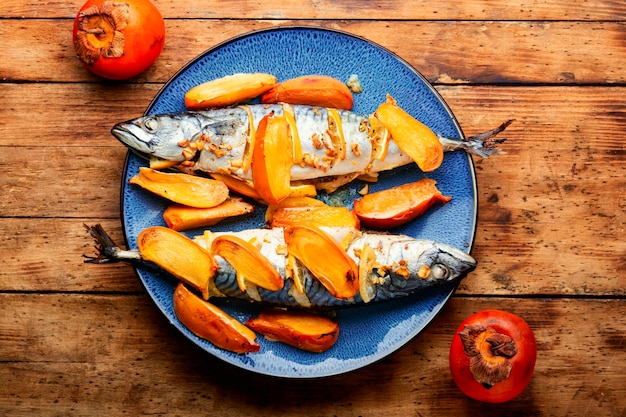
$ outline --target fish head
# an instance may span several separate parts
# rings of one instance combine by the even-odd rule
[[[182,153],[181,143],[195,135],[202,129],[194,115],[170,114],[158,114],[145,116],[119,123],[112,128],[111,133],[126,146],[147,159],[152,156],[171,161],[181,161],[185,159]]]
[[[471,256],[463,251],[449,245],[441,243],[432,243],[432,249],[426,252],[424,256],[427,266],[426,270],[428,274],[425,279],[430,280],[435,283],[455,282],[461,279],[476,268],[477,264],[476,260]]]
[[[425,240],[416,239],[410,236],[370,233],[355,240],[355,247],[361,247],[366,243],[375,251],[377,263],[384,266],[383,271],[390,277],[389,287],[399,293],[411,292],[427,287],[457,282],[476,268],[477,262],[472,256],[457,248],[448,244]]]

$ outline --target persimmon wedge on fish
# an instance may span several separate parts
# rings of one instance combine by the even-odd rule
[[[252,181],[255,189],[263,200],[269,203],[277,203],[288,197],[291,192],[291,178],[290,174],[293,163],[292,146],[289,124],[284,116],[275,116],[269,113],[261,121],[256,131],[252,161]]]
[[[432,130],[399,107],[393,99],[389,95],[387,101],[379,106],[374,115],[389,132],[391,138],[401,151],[409,156],[419,167],[422,171],[427,172],[433,171],[439,167],[443,161],[444,150],[443,146],[438,137]]]
[[[185,236],[169,228],[155,226],[143,230],[139,235],[137,241],[139,254],[143,260],[153,263],[182,281],[190,285],[203,294],[204,299],[208,299],[209,280],[213,278],[219,266],[212,253],[203,248]]]

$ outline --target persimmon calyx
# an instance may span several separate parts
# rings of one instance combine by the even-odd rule
[[[100,56],[107,57],[121,57],[124,53],[125,38],[123,32],[129,22],[130,16],[130,7],[128,3],[111,1],[105,1],[99,8],[94,5],[80,12],[78,18],[78,30],[75,42],[78,57],[86,64],[93,64]]]
[[[475,380],[488,389],[492,387],[497,383],[505,380],[510,376],[512,365],[509,359],[516,355],[517,349],[514,340],[509,336],[498,332],[493,328],[480,325],[467,325],[459,334],[463,344],[465,354],[470,357],[470,370]]]

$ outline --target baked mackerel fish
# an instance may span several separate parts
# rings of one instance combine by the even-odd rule
[[[360,175],[371,175],[411,163],[412,159],[400,150],[375,117],[342,110],[302,105],[276,104],[253,104],[235,107],[150,115],[116,124],[112,129],[112,134],[134,152],[147,159],[154,158],[178,166],[188,172],[196,171],[225,174],[244,180],[251,180],[252,143],[255,131],[263,118],[268,115],[285,116],[289,122],[295,143],[294,163],[291,169],[291,181],[321,182],[321,178],[346,178],[346,182]],[[462,150],[484,158],[499,151],[494,146],[504,140],[493,138],[508,126],[509,121],[499,127],[488,132],[463,140],[448,138],[437,135],[445,151]]]
[[[243,230],[238,232],[208,232],[193,239],[196,243],[210,251],[210,243],[221,237],[235,237],[247,242],[255,242],[262,256],[271,263],[282,279],[280,289],[271,291],[248,283],[244,291],[239,284],[235,267],[222,257],[213,253],[218,267],[209,282],[209,296],[231,297],[281,307],[315,308],[356,306],[404,297],[439,285],[454,285],[477,267],[475,259],[461,250],[445,244],[416,239],[408,236],[366,232],[345,228],[333,228],[323,227],[323,231],[334,240],[341,241],[345,252],[357,266],[357,275],[347,276],[347,280],[354,280],[355,293],[348,297],[336,297],[314,273],[304,265],[299,264],[297,277],[304,291],[299,291],[292,273],[288,273],[289,265],[286,237],[286,229],[280,228]],[[146,263],[139,250],[124,250],[116,246],[99,226],[87,227],[88,232],[97,240],[99,255],[88,260],[93,263],[101,263],[125,261],[136,263]],[[314,259],[323,267],[330,263],[328,256],[321,253]],[[185,259],[186,253],[179,253],[180,258]]]

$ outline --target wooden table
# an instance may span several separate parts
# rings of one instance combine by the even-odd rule
[[[626,416],[626,116],[626,2],[613,0],[463,2],[287,0],[281,2],[154,0],[166,19],[167,41],[161,57],[147,72],[127,82],[109,83],[89,74],[75,58],[71,42],[72,20],[83,1],[2,0],[0,7],[0,260],[0,414],[9,416],[80,415],[191,415],[436,416],[514,415],[553,416]],[[99,222],[122,242],[119,206],[121,173],[126,149],[108,133],[112,123],[140,115],[165,81],[194,56],[226,39],[256,29],[295,24],[333,28],[366,37],[403,57],[433,83],[452,109],[468,137],[513,117],[517,121],[507,129],[506,155],[475,161],[479,188],[479,219],[473,254],[480,267],[463,282],[449,304],[424,333],[394,355],[357,372],[321,380],[284,380],[254,375],[227,365],[196,348],[166,321],[149,299],[129,265],[96,266],[83,264],[82,255],[92,253],[92,242],[82,224]],[[523,317],[534,329],[538,344],[538,361],[532,382],[520,397],[501,406],[487,405],[468,399],[454,385],[447,364],[448,349],[455,328],[469,314],[487,308],[505,309]]]

